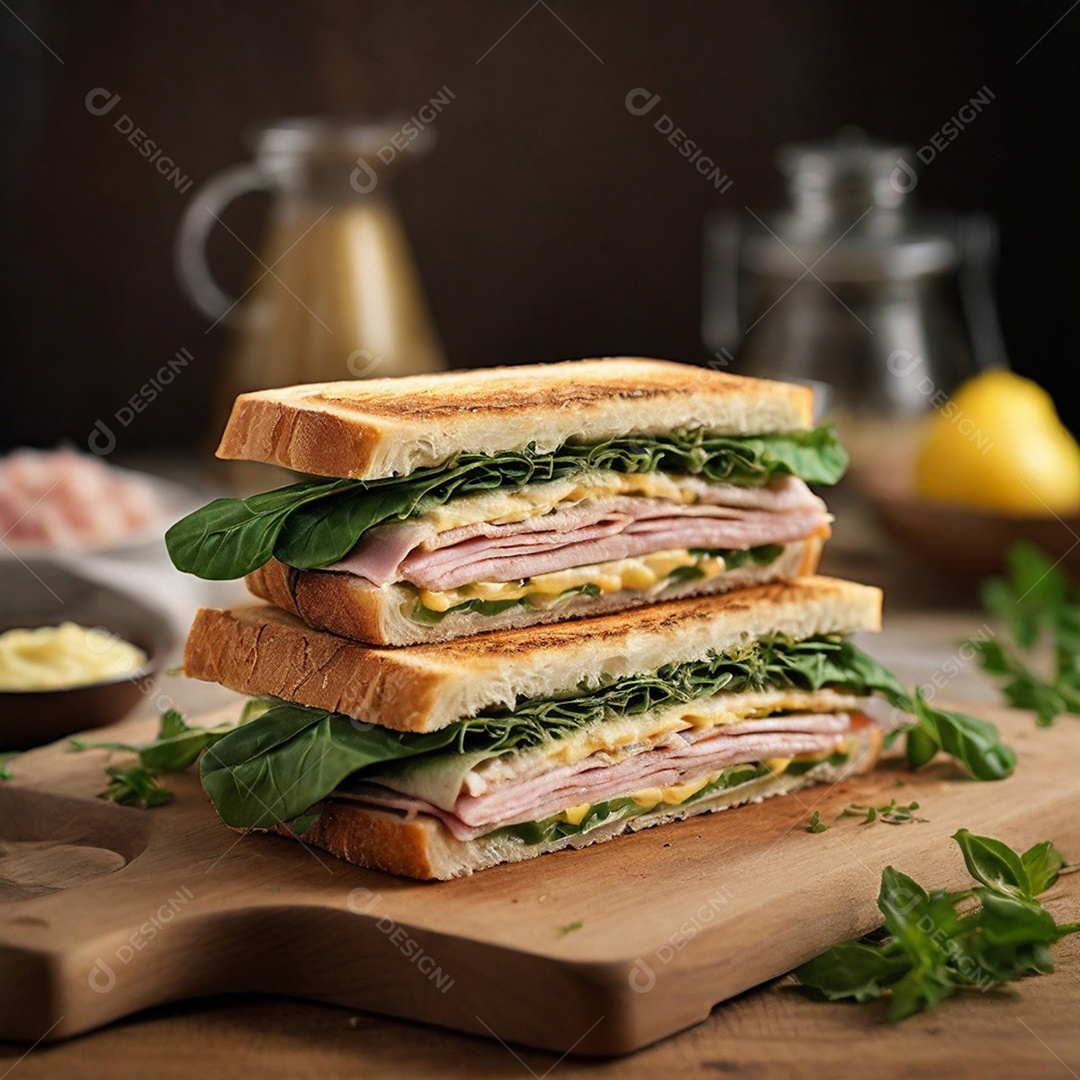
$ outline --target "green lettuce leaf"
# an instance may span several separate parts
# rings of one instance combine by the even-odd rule
[[[527,484],[555,480],[589,470],[700,475],[715,482],[760,486],[777,476],[796,475],[810,482],[834,484],[846,470],[847,456],[830,429],[742,438],[712,436],[700,429],[661,436],[626,437],[597,444],[568,444],[551,454],[538,454],[533,448],[494,455],[460,454],[441,465],[415,471],[407,476],[367,480],[308,480],[246,499],[219,499],[181,519],[167,531],[165,541],[177,569],[215,580],[243,577],[273,558],[300,569],[327,566],[344,557],[368,529],[385,521],[405,519],[464,496],[499,488],[517,490]]]

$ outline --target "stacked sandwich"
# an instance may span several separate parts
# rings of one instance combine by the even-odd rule
[[[871,588],[812,576],[831,518],[808,484],[832,484],[847,463],[830,430],[812,428],[809,390],[661,361],[606,359],[407,378],[301,386],[240,396],[224,434],[218,456],[275,463],[315,477],[244,500],[218,500],[175,525],[166,537],[176,566],[208,578],[241,577],[265,605],[199,612],[186,645],[185,671],[253,696],[243,723],[203,754],[203,784],[227,825],[291,833],[354,863],[421,878],[448,878],[865,771],[876,761],[882,733],[862,712],[867,694],[903,694],[893,678],[846,639],[851,632],[879,628],[880,592]]]

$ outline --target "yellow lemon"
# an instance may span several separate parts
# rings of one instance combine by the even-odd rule
[[[1071,515],[1080,512],[1080,447],[1059,419],[1051,397],[1034,382],[1002,369],[993,369],[968,380],[928,417],[915,463],[915,490],[919,496],[932,500],[962,504],[1017,516]]]

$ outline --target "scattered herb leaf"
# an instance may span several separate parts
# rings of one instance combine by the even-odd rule
[[[1035,544],[1024,542],[1014,545],[1007,554],[1008,577],[987,579],[982,585],[981,597],[984,608],[1003,622],[1008,639],[976,637],[965,643],[976,651],[982,671],[998,680],[1006,703],[1036,712],[1039,726],[1049,726],[1061,714],[1080,714],[1080,597],[1070,589],[1063,569]],[[1037,656],[1039,649],[1050,654],[1048,658]]]
[[[583,924],[581,920],[577,920],[564,926],[559,929],[559,936],[564,937],[570,933],[579,929],[582,928]]]
[[[125,768],[108,767],[105,772],[111,777],[108,787],[99,796],[123,804],[146,808],[162,805],[172,800],[172,793],[156,781],[161,772],[182,772],[194,763],[205,748],[212,745],[235,727],[232,723],[209,728],[189,725],[179,710],[172,708],[161,714],[158,738],[143,747],[117,742],[90,742],[77,738],[69,739],[69,749],[78,752],[94,749],[104,749],[136,754],[140,765]],[[262,699],[254,699],[245,705],[240,722],[244,723],[265,711],[270,706]]]
[[[863,816],[860,826],[877,821],[895,825],[911,822],[926,822],[927,819],[914,816],[914,811],[919,809],[919,803],[914,801],[906,805],[898,804],[894,797],[888,804],[873,806],[852,803],[837,815],[835,820]]]
[[[815,810],[806,826],[806,831],[810,833],[820,833],[829,830],[830,826],[821,821],[820,816],[820,812]]]
[[[927,890],[891,866],[883,870],[878,903],[886,932],[839,944],[795,970],[794,974],[808,991],[824,1000],[865,1002],[890,994],[889,1021],[898,1021],[936,1005],[958,990],[987,987],[1054,970],[1049,946],[1080,929],[1080,924],[1058,924],[1036,898],[1056,881],[1065,860],[1048,840],[1019,855],[1000,841],[961,829],[952,837],[960,847],[970,872],[981,885],[962,891]],[[977,901],[976,910],[959,912],[957,904]]]
[[[173,798],[172,792],[158,783],[156,773],[142,766],[133,766],[128,768],[108,767],[106,772],[110,779],[106,790],[100,793],[98,797],[122,804],[145,809],[169,803]]]
[[[8,764],[11,760],[19,756],[20,751],[11,751],[0,753],[0,780],[14,779],[14,775],[11,771]]]

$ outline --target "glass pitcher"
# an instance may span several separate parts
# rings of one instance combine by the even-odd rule
[[[402,224],[389,196],[390,176],[403,158],[420,156],[434,143],[433,131],[390,121],[366,123],[310,118],[278,121],[253,133],[254,162],[223,170],[194,192],[179,226],[175,252],[178,277],[189,298],[211,321],[231,326],[233,334],[220,387],[219,417],[223,421],[237,393],[300,383],[430,372],[445,368],[445,360]],[[241,296],[233,299],[216,284],[207,263],[206,242],[226,205],[239,195],[260,189],[274,195],[265,237],[254,259],[251,283]]]
[[[998,251],[995,222],[982,215],[959,216],[920,209],[911,194],[919,179],[907,162],[917,159],[904,147],[871,141],[858,129],[846,129],[828,141],[781,146],[777,159],[789,182],[789,206],[777,212],[743,219],[727,212],[711,217],[706,232],[704,340],[730,370],[811,383],[853,457],[852,478],[881,493],[906,486],[923,416],[976,369],[1008,365],[994,303],[992,277]]]

